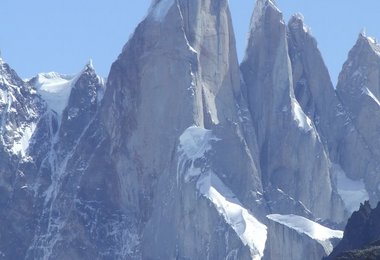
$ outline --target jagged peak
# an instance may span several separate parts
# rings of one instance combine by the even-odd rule
[[[95,73],[96,75],[95,69],[93,64],[93,60],[91,59],[89,59],[89,60],[84,67],[80,73],[78,74],[79,76],[86,73]]]
[[[269,8],[273,9],[274,10],[280,14],[282,14],[282,13],[278,8],[275,0],[257,0],[251,20],[250,30],[252,33],[256,28],[260,27],[258,26],[262,18],[265,14],[266,9]]]
[[[90,58],[86,65],[86,69],[87,68],[94,70],[93,62],[94,61]]]
[[[380,57],[380,44],[378,43],[376,38],[369,36],[367,36],[365,29],[361,29],[363,30],[359,33],[356,45],[360,45],[364,44],[370,48],[376,55]]]
[[[297,13],[293,14],[289,21],[288,25],[289,29],[293,30],[297,30],[301,29],[306,33],[310,33],[311,31],[310,27],[306,26],[304,22],[304,16],[300,13]]]

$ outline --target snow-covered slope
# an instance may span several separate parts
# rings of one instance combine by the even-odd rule
[[[218,213],[223,217],[226,222],[236,233],[244,244],[249,247],[253,259],[259,259],[263,256],[267,234],[266,226],[258,220],[249,210],[245,208],[236,196],[220,179],[211,169],[205,171],[201,168],[194,165],[196,161],[205,158],[207,152],[212,151],[211,142],[222,141],[212,135],[212,131],[199,127],[193,126],[186,129],[180,137],[180,151],[184,157],[180,159],[182,168],[186,162],[191,162],[191,166],[187,170],[179,169],[178,172],[186,172],[185,181],[189,181],[190,178],[199,177],[196,183],[197,191],[211,201]]]
[[[48,73],[42,73],[37,75],[35,81],[34,85],[37,89],[37,93],[46,101],[50,109],[54,110],[58,115],[61,115],[64,109],[67,105],[69,96],[70,95],[73,84],[75,84],[75,76],[62,75],[54,72]]]
[[[265,245],[267,237],[267,227],[253,216],[241,203],[231,191],[218,177],[218,176],[211,172],[207,172],[202,174],[197,183],[197,188],[201,194],[210,200],[214,205],[217,210],[224,218],[228,225],[230,225],[245,245],[249,246],[253,260],[260,259],[264,254]]]
[[[293,215],[286,215],[272,214],[267,216],[270,220],[277,222],[286,226],[302,234],[306,234],[308,236],[312,239],[319,241],[325,241],[333,238],[337,238],[341,239],[343,236],[343,231],[335,230],[330,229],[319,224],[315,222],[305,218],[301,216]]]
[[[290,259],[294,260],[309,259],[321,259],[331,253],[335,244],[343,237],[343,231],[329,229],[315,222],[301,216],[293,215],[286,215],[272,214],[267,216],[269,220],[268,233],[268,241],[266,250],[265,259]]]

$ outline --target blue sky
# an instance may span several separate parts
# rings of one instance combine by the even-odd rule
[[[96,0],[92,1],[76,0],[40,0],[36,1],[22,0],[0,0],[0,11],[2,23],[0,27],[0,47],[3,57],[18,73],[23,78],[31,77],[40,72],[56,71],[62,73],[72,74],[79,71],[91,57],[99,74],[107,77],[111,63],[115,59],[138,23],[145,16],[151,0]],[[305,21],[311,28],[313,34],[317,39],[326,63],[335,82],[342,65],[362,28],[366,28],[367,34],[376,37],[380,38],[380,0],[277,0],[277,4],[284,14],[286,20],[295,12],[304,13]],[[253,10],[255,0],[229,0],[233,17],[239,57],[243,57],[250,17]]]

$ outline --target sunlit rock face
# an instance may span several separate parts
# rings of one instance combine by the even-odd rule
[[[31,240],[35,227],[33,224],[34,219],[33,196],[33,191],[30,186],[35,182],[35,173],[32,164],[31,159],[28,155],[28,151],[32,137],[36,129],[36,126],[40,118],[46,109],[46,106],[31,85],[21,80],[14,70],[4,61],[0,57],[0,198],[0,257],[7,257],[22,258],[25,254],[26,249]]]
[[[230,15],[226,1],[158,1],[153,3],[149,14],[140,24],[118,58],[112,66],[104,96],[95,114],[83,114],[78,121],[89,122],[77,139],[69,155],[58,148],[61,166],[46,189],[48,208],[44,208],[40,222],[44,229],[35,235],[34,244],[28,249],[28,257],[59,258],[66,256],[74,258],[131,258],[156,259],[187,258],[191,259],[216,258],[227,256],[251,259],[262,256],[266,238],[266,226],[259,221],[266,215],[257,154],[257,144],[250,117],[241,89],[240,76]],[[74,136],[65,132],[74,128],[76,117],[70,118],[84,94],[86,107],[91,111],[93,84],[91,80],[86,93],[71,94],[69,105],[62,113],[62,117],[70,120],[61,122],[59,136]],[[240,225],[241,220],[252,229],[259,228],[257,238],[253,238]],[[244,211],[241,216],[227,210],[229,206]],[[226,201],[233,198],[232,202],[219,204],[217,198]],[[202,153],[196,152],[204,146],[210,146]],[[220,212],[221,208],[227,207],[224,215]],[[69,232],[74,227],[81,232]],[[62,144],[72,143],[73,139],[69,139]],[[250,210],[259,212],[256,217]],[[181,142],[181,136],[189,141]],[[186,153],[187,148],[195,152]]]
[[[300,15],[293,16],[287,25],[274,1],[258,0],[252,17],[246,54],[242,64],[238,64],[233,28],[227,0],[153,0],[147,15],[139,25],[112,66],[106,81],[98,76],[90,61],[77,75],[70,76],[52,72],[39,74],[26,83],[0,59],[0,196],[0,258],[15,259],[298,259],[318,259],[329,254],[343,233],[337,230],[364,199],[377,200],[377,169],[376,134],[376,119],[368,125],[366,119],[376,116],[378,47],[372,39],[362,36],[352,51],[341,75],[337,91],[333,87],[315,40]]]
[[[380,112],[379,94],[380,86],[380,46],[370,37],[360,34],[355,45],[351,50],[340,74],[337,89],[337,93],[344,106],[347,110],[352,123],[359,133],[364,144],[364,148],[357,149],[359,153],[357,157],[352,159],[355,164],[358,168],[356,172],[357,178],[363,178],[366,186],[369,192],[369,198],[372,203],[376,203],[379,199],[379,175],[380,165],[379,134],[378,130],[380,122],[379,118]]]
[[[342,204],[336,196],[330,176],[331,174],[329,158],[315,124],[303,110],[294,93],[292,66],[289,54],[289,48],[287,34],[287,28],[282,18],[282,14],[272,1],[258,1],[252,19],[246,56],[241,66],[243,77],[247,87],[247,99],[257,135],[260,152],[260,162],[264,185],[273,186],[280,189],[294,199],[300,201],[318,217],[332,219],[338,222],[342,219]]]

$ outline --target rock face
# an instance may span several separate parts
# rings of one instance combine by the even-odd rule
[[[379,98],[380,80],[379,76],[380,68],[380,48],[373,38],[367,37],[363,34],[360,34],[356,43],[350,52],[348,58],[343,67],[337,87],[337,93],[343,104],[347,109],[349,115],[355,127],[361,136],[365,146],[362,156],[357,156],[358,162],[355,159],[353,162],[360,167],[357,172],[364,181],[369,193],[371,202],[375,202],[379,200],[379,191],[378,186],[379,178],[378,173],[380,169],[379,144],[379,135],[378,128],[380,123],[379,118],[380,104],[378,100]]]
[[[34,245],[30,247],[28,257],[57,258],[119,258],[167,259],[178,258],[199,259],[226,256],[245,258],[257,257],[263,254],[267,228],[248,211],[263,207],[259,194],[263,194],[257,160],[253,155],[257,150],[256,142],[249,115],[241,123],[240,114],[247,110],[240,88],[239,70],[227,1],[156,1],[152,6],[150,14],[138,27],[116,62],[112,66],[103,100],[98,112],[81,137],[72,154],[66,155],[53,176],[52,184],[48,187],[48,207],[41,220],[42,232],[36,234]],[[236,198],[230,206],[245,212],[235,221],[217,211],[224,206],[216,203],[214,191],[223,198]],[[239,220],[260,227],[259,244],[238,227]],[[199,142],[208,131],[215,137],[208,145],[212,145],[212,152],[182,152],[188,149],[196,151],[205,145]],[[179,139],[183,134],[189,141],[182,144]],[[201,133],[193,133],[192,125]],[[63,117],[71,110],[66,108]],[[73,228],[79,232],[70,232]]]
[[[23,171],[23,164],[29,164],[30,159],[27,155],[30,140],[36,128],[37,123],[46,108],[46,106],[36,93],[32,86],[20,79],[14,70],[0,58],[0,210],[0,254],[2,258],[11,256],[15,258],[22,258],[25,254],[26,248],[30,242],[34,229],[34,214],[32,194],[29,190],[28,184],[34,181],[35,176],[33,171]]]
[[[47,82],[41,81],[40,77],[47,77],[40,75],[30,81],[36,85],[39,92],[45,89],[47,93],[42,94],[49,101],[54,102],[47,105],[56,110],[49,110],[41,119],[39,123],[39,127],[34,136],[33,145],[29,151],[30,156],[38,159],[35,163],[38,178],[34,188],[36,192],[35,197],[36,200],[35,205],[40,211],[40,216],[37,222],[37,229],[33,240],[27,252],[26,258],[30,259],[46,257],[51,251],[51,243],[50,239],[56,235],[60,230],[61,220],[60,215],[67,211],[67,205],[63,206],[60,202],[62,200],[67,200],[79,186],[72,186],[70,191],[61,192],[62,184],[67,172],[66,170],[70,164],[70,160],[74,152],[84,133],[94,118],[98,108],[104,89],[104,84],[102,79],[96,75],[95,70],[89,62],[85,67],[78,75],[71,77],[54,76],[52,80]],[[67,103],[57,106],[56,93],[65,93],[66,97],[60,95],[59,98],[64,98]],[[38,86],[41,82],[42,86]],[[43,155],[40,151],[44,151]]]
[[[59,81],[58,74],[42,74],[28,82],[21,80],[13,70],[6,63],[1,60],[1,98],[2,102],[1,113],[1,161],[0,165],[1,171],[1,214],[2,228],[0,237],[3,241],[0,250],[4,259],[15,258],[23,259],[27,254],[27,250],[33,243],[34,232],[41,232],[42,226],[39,219],[43,219],[45,213],[49,207],[49,192],[54,193],[55,173],[61,169],[61,165],[79,139],[80,134],[97,109],[97,91],[104,87],[92,68],[87,67],[84,71],[71,81],[72,85],[67,85],[68,104],[63,104],[66,108],[61,116],[49,106],[52,104],[58,107],[56,103],[49,103],[49,97],[40,94],[41,77],[50,80],[47,86],[51,90],[51,94],[56,92]],[[69,114],[72,108],[78,109],[76,115]]]
[[[376,161],[369,151],[368,147],[362,135],[355,125],[346,106],[344,106],[333,88],[328,72],[317,46],[316,40],[312,36],[308,28],[304,23],[302,15],[295,15],[290,20],[288,26],[288,32],[289,54],[292,66],[293,84],[295,96],[306,115],[312,120],[325,147],[325,151],[328,156],[331,163],[330,168],[332,175],[332,180],[336,184],[338,193],[343,200],[346,210],[350,214],[356,210],[359,204],[368,198],[368,193],[362,183],[362,179],[365,174],[369,172],[369,168],[374,167]],[[357,187],[354,194],[347,194],[348,185],[344,185],[350,178],[357,181],[353,186]]]
[[[106,83],[96,73],[90,61],[76,77],[45,72],[25,83],[1,59],[0,66],[0,142],[0,258],[11,259],[303,259],[318,259],[329,254],[341,232],[326,228],[315,222],[337,227],[345,222],[349,213],[365,199],[377,200],[377,143],[369,144],[376,135],[376,119],[366,126],[367,118],[377,118],[377,93],[378,46],[364,35],[351,52],[340,78],[337,93],[333,87],[314,38],[304,24],[302,16],[296,14],[287,26],[273,0],[258,0],[252,18],[246,56],[240,67],[237,59],[234,35],[227,0],[154,0],[147,16],[139,25],[112,66]],[[365,93],[358,97],[354,91]],[[361,76],[356,82],[357,70]]]
[[[371,207],[367,200],[365,203],[360,205],[360,209],[352,214],[348,221],[345,229],[343,238],[331,254],[327,259],[354,259],[353,256],[362,256],[355,259],[377,259],[370,257],[379,256],[378,243],[380,236],[380,225],[379,221],[380,215],[380,205],[373,209]]]
[[[318,217],[333,219],[338,222],[342,220],[340,213],[341,204],[335,196],[330,177],[329,160],[316,127],[302,109],[294,94],[292,69],[287,38],[287,30],[280,11],[271,1],[258,1],[251,23],[251,29],[246,56],[241,66],[243,77],[246,84],[249,108],[252,115],[259,145],[262,174],[265,185],[279,188],[291,197],[300,201]]]

